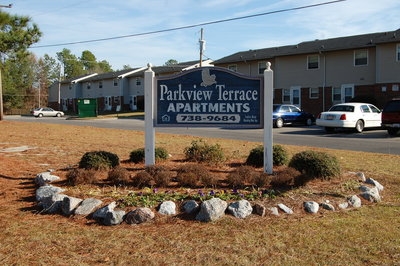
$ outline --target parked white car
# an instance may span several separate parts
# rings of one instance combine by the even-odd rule
[[[61,111],[57,111],[49,107],[44,107],[40,108],[36,108],[31,111],[32,115],[36,117],[42,117],[46,116],[51,117],[59,117],[64,116],[64,113]]]
[[[353,102],[349,103],[343,103],[332,106],[328,111],[320,113],[316,120],[316,125],[324,127],[327,133],[334,132],[336,128],[352,128],[360,133],[366,128],[381,128],[381,111],[375,106],[371,104],[367,103],[360,103]]]

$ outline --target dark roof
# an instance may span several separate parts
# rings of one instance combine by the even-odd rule
[[[373,47],[379,44],[396,42],[400,42],[400,29],[395,31],[375,33],[360,35],[327,39],[302,42],[298,44],[277,47],[267,48],[238,52],[214,61],[214,64],[230,63],[242,61],[272,59],[275,57],[302,54],[316,53],[326,51],[332,51]]]

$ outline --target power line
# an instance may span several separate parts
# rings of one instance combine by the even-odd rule
[[[256,17],[286,12],[304,9],[310,8],[342,2],[347,0],[337,0],[333,1],[325,2],[309,5],[303,6],[284,9],[273,11],[238,17],[231,18],[212,21],[173,28],[153,31],[141,33],[125,35],[105,38],[72,42],[45,45],[35,46],[29,48],[40,48],[71,45],[79,44],[96,42],[113,40],[118,39],[134,37],[149,35],[160,33],[175,31],[185,29],[214,24],[223,23],[231,21],[246,19]]]

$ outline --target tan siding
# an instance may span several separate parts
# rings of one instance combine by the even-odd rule
[[[377,60],[376,65],[377,79],[376,83],[388,83],[395,82],[400,83],[400,61],[396,61],[396,43],[391,43],[389,44],[382,44],[377,47]]]

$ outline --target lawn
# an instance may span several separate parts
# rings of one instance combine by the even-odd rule
[[[132,150],[144,147],[144,133],[135,131],[21,122],[0,121],[0,149],[25,146],[22,152],[0,152],[0,264],[5,265],[209,265],[400,265],[400,168],[398,164],[400,156],[313,148],[337,156],[344,175],[332,181],[313,181],[302,187],[287,191],[284,195],[263,203],[269,207],[281,201],[294,208],[294,215],[264,216],[252,215],[248,218],[241,220],[228,215],[213,223],[204,223],[178,216],[157,216],[153,222],[137,225],[104,226],[82,217],[41,214],[34,197],[35,190],[34,179],[36,174],[50,168],[55,170],[54,174],[64,179],[69,168],[76,166],[83,154],[88,151],[103,150],[117,154],[122,161],[129,159],[129,154]],[[334,201],[338,194],[353,193],[355,179],[351,172],[360,172],[380,182],[385,188],[382,194],[382,202],[373,204],[364,201],[361,208],[308,214],[300,207],[306,198],[321,201],[328,199]],[[210,143],[219,143],[228,157],[228,161],[214,170],[221,176],[227,174],[237,165],[244,162],[250,150],[261,144],[256,142],[216,139],[205,139]],[[183,162],[183,150],[197,138],[190,136],[156,134],[156,145],[166,148],[172,157],[162,164],[172,167]],[[70,192],[86,196],[106,197],[107,192],[123,193],[134,188],[110,186],[104,183],[100,185],[69,187]],[[145,165],[123,162],[122,166],[133,172],[143,170]],[[299,146],[285,146],[291,155],[310,148]]]

